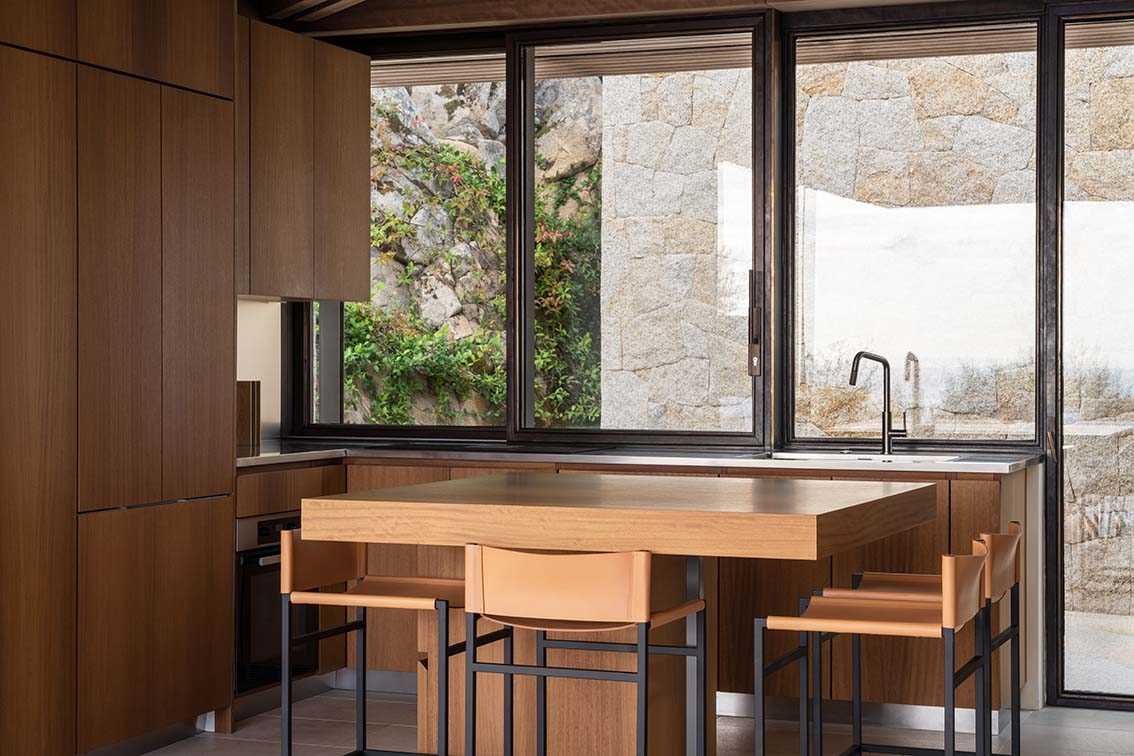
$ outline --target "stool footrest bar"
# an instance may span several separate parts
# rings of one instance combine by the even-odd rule
[[[291,643],[293,647],[303,645],[355,631],[363,629],[364,625],[361,621],[353,621],[341,625],[316,631],[292,638]]]
[[[612,652],[637,653],[637,645],[630,643],[613,643],[594,641],[582,641],[552,640],[543,640],[543,646],[548,649],[585,650]],[[694,656],[698,649],[694,646],[684,646],[656,645],[650,644],[648,653],[656,655],[667,655]]]
[[[637,672],[620,672],[600,670],[566,668],[560,667],[540,667],[525,665],[484,662],[476,662],[471,665],[472,671],[505,674],[513,674],[540,677],[573,678],[578,679],[600,680],[635,683],[639,681],[639,676]]]

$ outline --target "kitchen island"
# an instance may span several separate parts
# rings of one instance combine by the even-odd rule
[[[468,543],[536,549],[594,551],[641,549],[658,554],[694,557],[687,562],[660,559],[654,578],[654,599],[663,605],[694,592],[703,594],[709,607],[710,640],[719,614],[716,581],[716,558],[818,560],[887,538],[934,521],[938,513],[935,486],[925,483],[660,476],[645,479],[606,474],[559,475],[554,473],[524,472],[442,481],[303,500],[304,538],[429,547],[459,573],[460,547]],[[550,751],[558,753],[630,753],[633,747],[625,699],[630,690],[558,679],[549,689]],[[681,753],[689,735],[683,717],[686,688],[681,660],[661,657],[652,660],[651,734],[661,753]],[[436,715],[433,636],[427,616],[419,617],[419,748],[434,750],[429,723]],[[531,734],[529,688],[517,685],[517,749],[524,753]],[[628,660],[612,653],[563,652],[563,663],[616,665],[622,669]],[[499,743],[499,714],[486,705],[479,725],[488,753]],[[456,685],[450,703],[453,732],[461,732],[463,693]],[[490,678],[480,682],[484,702],[499,700],[499,682]],[[715,691],[716,643],[709,641],[709,689]],[[516,652],[522,663],[532,650],[531,638],[517,637]],[[662,628],[652,642],[681,642],[671,628]],[[715,722],[714,695],[709,698],[705,721]],[[453,660],[452,679],[460,680],[460,658]]]

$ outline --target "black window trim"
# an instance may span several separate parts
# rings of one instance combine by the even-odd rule
[[[887,31],[950,28],[987,25],[991,23],[1032,23],[1037,29],[1037,167],[1042,153],[1043,66],[1041,51],[1045,2],[1034,0],[1010,0],[1003,2],[980,1],[806,12],[784,16],[782,79],[782,137],[784,230],[776,259],[779,282],[776,293],[778,344],[775,369],[774,448],[796,450],[878,452],[879,438],[831,438],[795,436],[795,427],[794,270],[795,234],[795,51],[798,40],[809,37]],[[1044,309],[1051,283],[1045,276],[1045,203],[1051,200],[1037,169],[1035,280],[1035,434],[1032,439],[894,439],[895,453],[926,451],[973,451],[1042,453],[1045,434],[1045,367],[1051,356],[1044,335]]]

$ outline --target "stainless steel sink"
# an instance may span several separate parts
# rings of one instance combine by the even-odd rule
[[[907,454],[893,454],[889,455],[845,452],[776,452],[772,454],[772,459],[800,461],[835,462],[856,461],[880,463],[928,464],[952,462],[958,460],[960,456]]]

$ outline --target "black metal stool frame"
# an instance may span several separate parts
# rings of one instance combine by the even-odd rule
[[[535,665],[516,665],[513,660],[511,640],[506,641],[503,663],[477,662],[475,647],[466,659],[466,683],[465,754],[476,754],[476,673],[481,672],[501,674],[504,678],[504,756],[513,756],[514,745],[512,679],[515,674],[536,677],[536,756],[547,756],[547,740],[546,681],[552,677],[634,683],[637,689],[636,720],[636,755],[646,756],[648,745],[648,716],[649,656],[653,654],[692,657],[696,658],[697,710],[691,713],[697,725],[696,756],[704,756],[706,735],[704,716],[706,690],[705,661],[706,650],[705,609],[696,613],[696,643],[691,646],[673,646],[649,643],[650,623],[637,623],[637,643],[610,643],[598,641],[576,641],[548,639],[545,631],[537,631]],[[629,672],[546,666],[547,649],[595,650],[622,653],[634,653],[637,657],[636,671]],[[467,634],[474,634],[478,615],[466,613]],[[507,631],[511,637],[513,630],[510,626]]]
[[[987,604],[975,615],[976,654],[960,668],[956,669],[956,642],[954,629],[942,629],[944,670],[945,748],[939,749],[864,743],[862,734],[861,657],[861,635],[852,634],[852,744],[840,756],[856,756],[862,754],[904,754],[911,756],[991,756],[991,724],[990,709],[985,702],[990,700],[991,689],[987,680],[991,669],[988,636],[990,610]],[[800,646],[761,669],[767,620],[758,617],[755,621],[755,750],[756,756],[764,756],[766,746],[766,722],[763,690],[764,678],[796,660],[801,660],[800,699],[800,754],[821,756],[823,751],[822,678],[822,643],[839,636],[835,633],[800,632]],[[955,712],[955,690],[973,675],[976,688],[975,716],[976,722],[976,751],[960,751],[956,749]],[[811,675],[811,714],[808,728],[806,680],[809,667]],[[800,605],[801,614],[806,610],[809,600],[803,599]]]
[[[290,594],[282,594],[281,601],[281,755],[292,756],[292,681],[290,657],[292,648],[353,632],[356,632],[356,669],[355,692],[356,714],[356,749],[345,756],[426,756],[415,752],[368,749],[366,745],[366,609],[359,607],[356,620],[335,627],[327,628],[296,637],[291,637]],[[435,600],[439,658],[437,673],[438,683],[438,701],[446,702],[439,707],[437,726],[438,756],[448,756],[448,695],[449,687],[448,660],[466,651],[466,642],[449,643],[449,601]],[[476,637],[474,648],[503,640],[510,645],[510,635],[503,630]]]

